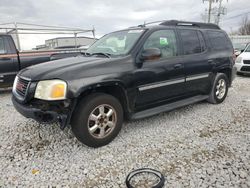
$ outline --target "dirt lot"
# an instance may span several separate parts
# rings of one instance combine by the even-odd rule
[[[69,129],[62,132],[56,124],[44,126],[23,117],[15,111],[10,100],[11,96],[10,91],[1,91],[0,98],[0,187],[10,187],[14,186],[23,187],[33,186],[38,187],[42,186],[96,187],[125,187],[125,177],[131,170],[142,167],[149,167],[160,170],[167,178],[166,187],[250,187],[250,77],[237,77],[229,91],[227,99],[221,105],[212,105],[204,102],[185,107],[174,111],[138,121],[125,123],[120,135],[110,144],[104,147],[96,149],[89,148],[83,145],[76,140]]]

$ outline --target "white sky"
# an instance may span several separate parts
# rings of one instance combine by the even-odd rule
[[[91,29],[94,25],[98,37],[115,30],[121,29],[140,24],[150,21],[170,19],[176,19],[192,21],[202,21],[202,15],[208,6],[208,2],[203,3],[202,0],[177,0],[173,1],[167,0],[139,0],[135,1],[109,0],[52,0],[0,0],[0,23],[13,22],[20,22],[37,24],[63,26],[76,27],[86,29]],[[227,6],[227,15],[222,16],[221,27],[228,32],[237,30],[240,24],[242,19],[246,14],[250,15],[250,0],[223,0],[223,6]],[[50,38],[59,37],[56,35],[50,35],[42,36],[37,35],[35,36],[21,36],[21,43],[22,49],[30,49],[40,44],[44,44],[44,40]],[[213,6],[219,6],[215,2]]]

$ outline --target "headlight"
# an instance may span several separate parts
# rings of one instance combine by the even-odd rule
[[[237,63],[241,63],[242,59],[242,57],[237,57],[235,62]]]
[[[43,81],[39,81],[36,88],[35,95],[34,97],[38,99],[49,100],[61,100],[66,99],[66,96],[67,86],[66,82],[65,82],[61,80],[47,80]]]

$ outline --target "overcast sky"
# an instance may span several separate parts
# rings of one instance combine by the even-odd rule
[[[208,2],[203,3],[202,0],[176,0],[172,1],[168,0],[136,0],[134,1],[110,0],[33,0],[0,0],[0,23],[13,22],[21,22],[37,24],[77,27],[91,30],[94,25],[98,37],[99,37],[106,33],[116,30],[140,24],[144,22],[168,19],[176,19],[192,21],[202,21],[202,16],[200,15],[205,13],[205,10],[208,6]],[[227,9],[227,15],[223,16],[220,26],[224,29],[229,32],[238,28],[243,17],[248,13],[250,19],[250,0],[223,0],[223,4]],[[39,36],[31,39],[22,37],[22,47],[25,49],[44,43],[44,37]],[[212,6],[219,6],[215,2]]]

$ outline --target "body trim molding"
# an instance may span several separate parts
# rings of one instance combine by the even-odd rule
[[[139,86],[139,91],[143,91],[145,90],[152,89],[165,86],[174,84],[183,83],[185,82],[185,79],[183,78],[179,78],[181,79],[175,79],[161,82],[157,82],[157,83],[150,84]]]

